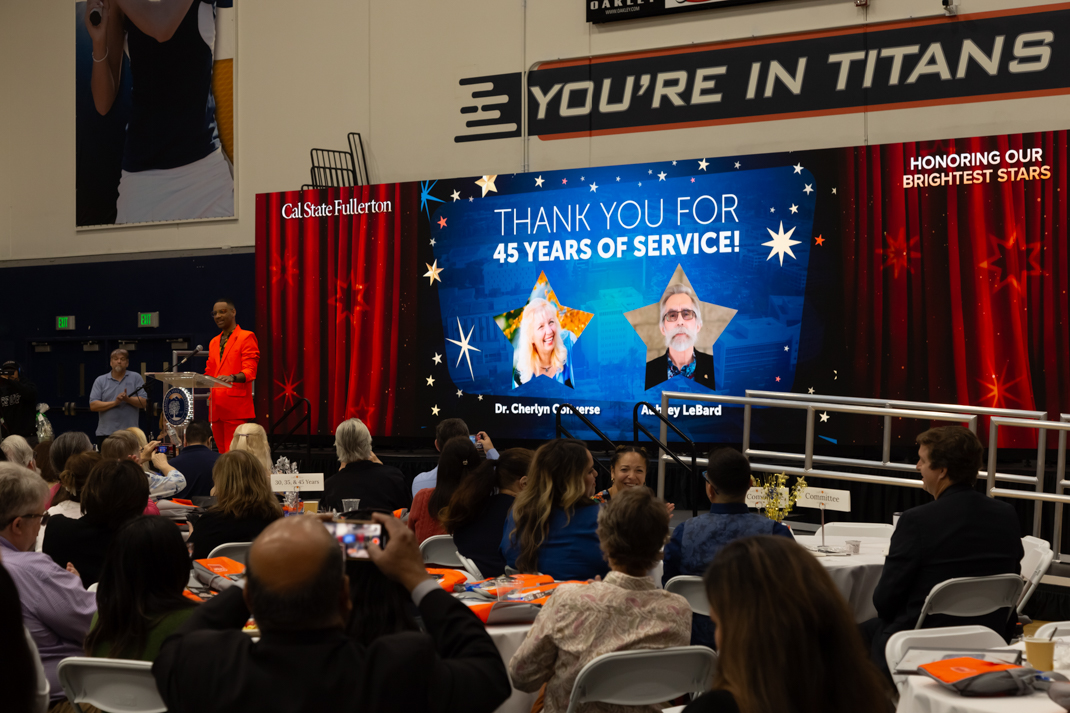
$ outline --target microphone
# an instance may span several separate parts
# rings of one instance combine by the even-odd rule
[[[176,371],[193,357],[202,351],[202,345],[198,344],[194,350],[186,357],[177,364],[175,365],[174,370]]]
[[[90,11],[89,18],[93,26],[99,26],[102,20],[102,14],[100,8],[95,8]]]

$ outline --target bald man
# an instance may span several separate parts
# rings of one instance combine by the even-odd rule
[[[386,576],[407,588],[420,612],[428,634],[409,632],[382,636],[365,648],[344,633],[352,609],[340,546],[315,515],[291,517],[275,521],[255,541],[248,554],[245,589],[231,588],[198,607],[177,633],[165,641],[152,669],[169,713],[232,713],[237,710],[321,713],[325,711],[494,711],[512,691],[501,656],[479,619],[428,576],[413,534],[398,519],[377,513],[373,516],[390,535],[386,548],[369,550],[372,561]],[[263,635],[256,643],[240,630],[252,613]]]

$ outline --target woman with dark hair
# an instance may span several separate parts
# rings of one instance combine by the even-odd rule
[[[56,505],[68,499],[69,495],[63,488],[59,476],[65,468],[67,460],[75,455],[93,450],[93,445],[88,435],[79,431],[69,431],[58,436],[47,450],[47,459],[39,459],[36,463],[41,464],[47,460],[49,468],[49,476],[45,474],[44,466],[42,465],[42,476],[50,486],[50,498],[48,506]]]
[[[188,580],[190,567],[187,549],[178,530],[171,521],[159,516],[139,516],[127,522],[119,528],[101,570],[97,596],[97,611],[85,643],[86,654],[95,657],[134,659],[146,661],[153,661],[161,644],[191,614],[194,602],[182,595]]]
[[[143,512],[149,493],[148,481],[140,467],[131,460],[103,460],[93,467],[80,494],[82,518],[73,519],[60,515],[50,518],[42,549],[61,567],[74,566],[86,587],[97,582],[104,559],[119,527]]]
[[[583,442],[575,439],[555,439],[544,444],[535,452],[528,474],[526,487],[517,497],[505,524],[500,548],[507,565],[525,573],[540,573],[553,576],[555,580],[587,579],[606,574],[609,568],[602,554],[597,533],[598,503],[593,500],[595,477],[593,457]]]
[[[524,488],[528,471],[534,452],[528,449],[516,448],[502,451],[497,460],[485,460],[456,490],[442,514],[442,525],[453,538],[459,552],[474,562],[484,577],[496,577],[504,574],[505,561],[499,547],[505,521],[516,497]]]
[[[70,519],[78,519],[82,518],[81,501],[81,494],[92,470],[102,459],[99,453],[91,450],[71,457],[67,461],[65,470],[59,474],[59,480],[63,487],[61,492],[67,495],[66,499],[54,505],[47,510],[49,518],[62,515]],[[38,535],[36,550],[41,551],[47,526],[43,523]]]
[[[420,490],[413,499],[407,523],[410,530],[414,531],[418,544],[432,536],[448,534],[441,523],[442,511],[448,506],[454,493],[461,485],[480,465],[480,454],[474,443],[466,436],[457,436],[447,441],[440,451],[436,487]]]
[[[283,516],[283,511],[271,489],[270,475],[255,454],[243,450],[231,450],[219,457],[213,468],[212,477],[215,485],[211,492],[217,502],[192,524],[192,531],[187,542],[193,545],[192,559],[206,559],[214,548],[222,544],[238,542],[251,542],[272,522]]]
[[[891,711],[881,676],[871,662],[849,608],[824,567],[799,544],[786,538],[764,535],[734,540],[719,551],[704,576],[719,658],[712,689],[688,705],[684,713],[842,713]]]

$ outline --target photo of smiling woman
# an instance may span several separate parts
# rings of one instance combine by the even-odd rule
[[[526,383],[536,376],[545,376],[570,388],[574,388],[573,366],[570,353],[575,341],[574,335],[561,326],[558,311],[554,304],[543,298],[532,298],[525,307],[522,314],[514,356],[513,383],[514,388]]]

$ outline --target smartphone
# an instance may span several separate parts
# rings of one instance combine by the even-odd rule
[[[157,448],[157,453],[162,453],[170,457],[174,455],[174,446],[171,444],[160,444]]]
[[[469,438],[472,443],[482,452],[483,450],[483,445],[479,440],[477,435],[470,435]]]
[[[333,537],[339,542],[347,559],[362,560],[370,559],[366,548],[373,545],[382,548],[386,546],[387,536],[380,523],[369,521],[343,521],[341,522],[325,522],[324,524]]]

